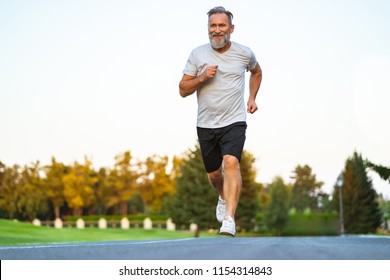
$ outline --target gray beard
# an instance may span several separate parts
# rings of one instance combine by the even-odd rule
[[[214,41],[212,35],[210,35],[210,38],[209,36],[211,46],[215,49],[219,49],[225,47],[227,45],[228,41],[228,39],[226,35],[225,35],[223,40],[219,43]]]

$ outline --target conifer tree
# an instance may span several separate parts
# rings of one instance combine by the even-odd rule
[[[264,217],[266,226],[271,230],[275,230],[279,235],[283,229],[286,225],[288,221],[289,199],[289,192],[288,188],[281,177],[276,177],[270,185],[269,188],[269,192],[271,199],[265,211]]]
[[[190,222],[194,222],[202,229],[214,228],[217,229],[222,225],[216,220],[215,213],[215,209],[217,202],[218,194],[211,185],[207,177],[204,166],[199,145],[196,145],[194,149],[188,151],[185,157],[181,162],[181,168],[178,176],[176,180],[176,194],[165,202],[166,212],[171,216],[175,223],[188,225]],[[236,214],[236,224],[239,229],[252,230],[254,227],[255,218],[259,205],[258,194],[259,184],[255,183],[256,172],[253,164],[255,160],[252,154],[244,150],[240,165],[243,183],[243,187]]]
[[[309,207],[312,211],[318,208],[318,197],[321,193],[320,189],[323,184],[322,182],[317,182],[316,175],[312,173],[311,167],[307,165],[301,166],[299,165],[295,168],[293,177],[291,178],[295,180],[293,184],[292,191],[291,206],[297,210],[302,212]]]
[[[356,152],[354,152],[353,156],[347,159],[343,174],[342,197],[344,220],[345,233],[363,234],[375,232],[377,227],[380,225],[382,216],[377,199],[377,194],[373,187],[371,179],[367,176],[366,166],[361,155]],[[335,204],[339,199],[337,187],[335,187],[334,196]]]
[[[215,217],[215,207],[218,197],[217,192],[213,189],[208,180],[204,167],[199,145],[196,145],[194,149],[188,151],[183,159],[180,174],[176,181],[176,194],[169,199],[166,203],[166,210],[169,216],[170,215],[174,222],[180,225],[187,225],[192,222],[198,225],[200,229],[216,228],[218,224]]]

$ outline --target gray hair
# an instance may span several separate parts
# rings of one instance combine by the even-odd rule
[[[224,7],[220,6],[212,8],[208,13],[207,13],[210,20],[211,15],[216,14],[226,14],[228,16],[229,24],[232,25],[233,14],[229,11],[227,11]]]

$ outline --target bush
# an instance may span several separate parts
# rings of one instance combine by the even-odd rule
[[[309,213],[294,213],[289,216],[289,220],[285,228],[283,229],[282,234],[284,236],[312,236],[335,235],[339,235],[339,222],[338,215],[333,213]]]

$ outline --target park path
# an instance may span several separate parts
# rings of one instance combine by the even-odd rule
[[[224,237],[145,241],[123,241],[76,243],[18,246],[0,246],[0,260],[158,260],[281,260],[390,260],[390,238],[386,237],[354,236],[342,236],[340,237],[268,237],[234,238]]]

